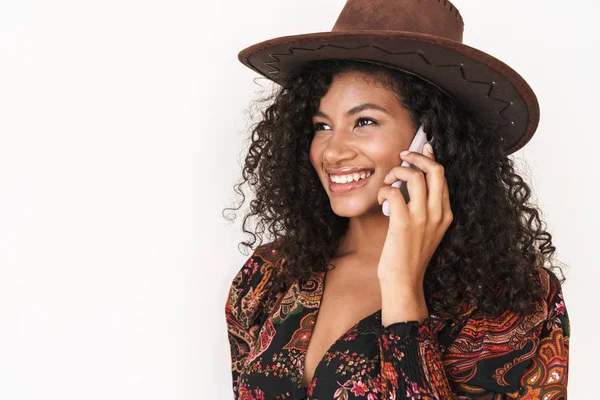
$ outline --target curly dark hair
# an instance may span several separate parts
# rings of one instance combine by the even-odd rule
[[[242,180],[233,187],[243,200],[237,207],[223,210],[239,210],[246,198],[240,187],[247,183],[252,186],[256,197],[250,201],[250,210],[244,217],[242,230],[253,237],[253,241],[239,243],[251,248],[267,229],[285,260],[285,266],[278,275],[274,291],[282,291],[294,280],[306,281],[313,273],[326,271],[348,226],[349,218],[337,216],[332,210],[328,196],[309,158],[309,150],[314,133],[312,118],[335,75],[347,72],[360,72],[376,77],[378,82],[394,92],[399,102],[409,110],[415,126],[422,124],[429,137],[435,137],[433,145],[436,161],[444,165],[454,219],[430,261],[427,269],[424,283],[426,299],[430,312],[456,316],[465,304],[478,306],[484,314],[495,316],[509,309],[521,315],[533,312],[535,306],[542,298],[541,286],[536,284],[541,267],[550,271],[561,268],[552,264],[553,254],[552,235],[545,231],[537,207],[529,203],[531,191],[524,179],[515,172],[514,163],[504,152],[501,139],[475,112],[431,84],[412,74],[378,65],[352,60],[322,60],[305,64],[288,75],[285,83],[257,101],[267,105],[261,112],[261,119],[251,127],[251,141],[242,171]],[[245,229],[249,218],[258,218],[255,232]]]

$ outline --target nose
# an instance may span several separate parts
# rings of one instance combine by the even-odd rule
[[[326,164],[331,165],[338,165],[341,161],[354,158],[356,156],[357,152],[350,137],[351,135],[340,129],[341,130],[334,131],[328,140],[325,148],[321,156],[321,161]]]

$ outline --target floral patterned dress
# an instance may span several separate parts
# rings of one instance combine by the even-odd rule
[[[432,315],[422,323],[400,322],[384,327],[381,322],[381,309],[357,323],[333,343],[317,366],[310,386],[306,389],[301,386],[305,357],[324,287],[324,273],[320,273],[304,285],[294,284],[284,293],[271,292],[272,282],[285,261],[271,244],[266,244],[254,251],[232,282],[225,309],[230,348],[234,399],[309,399],[313,400],[340,399],[510,399],[567,399],[569,322],[559,282],[553,274],[545,269],[541,269],[542,283],[546,290],[545,300],[533,314],[521,319],[509,311],[495,318],[483,317],[475,308],[465,309],[458,320]]]

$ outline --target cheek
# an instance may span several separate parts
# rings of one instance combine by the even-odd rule
[[[384,136],[381,140],[376,143],[376,149],[374,146],[374,151],[377,151],[380,157],[392,163],[401,162],[401,160],[399,155],[401,151],[408,149],[409,146],[412,139],[412,136],[401,134],[390,135],[392,134]]]
[[[401,162],[399,155],[400,151],[402,151],[401,147],[398,143],[387,140],[380,140],[378,141],[374,141],[363,147],[364,151],[374,163],[378,164],[381,166],[392,166]]]
[[[373,164],[376,169],[375,173],[379,179],[383,180],[383,177],[387,175],[393,168],[399,166],[402,162],[399,154],[401,150],[397,151],[390,149],[386,149],[386,151],[382,151],[375,153],[370,153],[370,158]]]

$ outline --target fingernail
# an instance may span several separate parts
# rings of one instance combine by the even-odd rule
[[[431,145],[432,144],[426,143],[424,146],[424,147],[429,153],[433,153],[433,149]]]
[[[406,150],[404,151],[403,151],[399,154],[402,156],[404,156],[408,154],[410,152]]]

